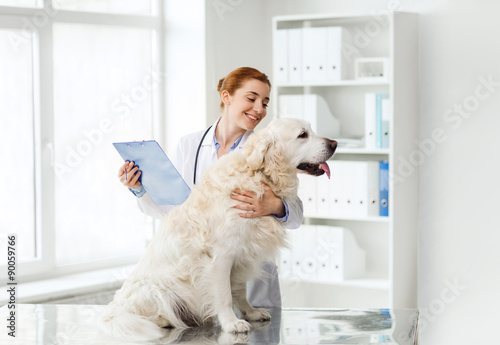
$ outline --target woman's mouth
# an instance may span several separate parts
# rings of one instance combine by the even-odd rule
[[[258,121],[259,119],[259,117],[251,114],[245,113],[246,117],[247,117],[251,120],[254,121]]]

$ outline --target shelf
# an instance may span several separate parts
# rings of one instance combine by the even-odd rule
[[[341,147],[336,150],[335,154],[372,154],[377,155],[375,154],[384,155],[389,155],[390,153],[390,149],[375,149],[355,148],[345,148]]]
[[[354,43],[353,36],[374,19],[372,15],[364,13],[338,14],[310,14],[273,17],[273,49],[276,53],[273,60],[275,85],[272,99],[278,99],[282,95],[291,97],[298,95],[317,95],[325,100],[331,112],[340,122],[340,135],[324,134],[338,140],[339,146],[330,161],[333,165],[342,160],[354,163],[367,162],[371,165],[380,161],[390,161],[390,171],[400,171],[405,168],[405,162],[393,156],[409,157],[417,148],[418,138],[418,14],[395,11],[388,20],[390,24],[380,28],[379,34],[370,36],[369,46],[359,47],[359,57],[385,57],[387,61],[387,74],[381,77],[354,79],[357,74],[353,61],[358,55],[351,56],[349,61],[340,53],[341,60],[334,54],[328,55],[332,45],[312,44],[314,53],[310,54],[311,38],[323,43],[325,34],[320,28],[328,28],[326,36],[348,45]],[[366,251],[366,257],[373,272],[362,275],[362,279],[354,279],[337,282],[327,282],[316,279],[302,279],[299,287],[296,280],[284,279],[288,306],[300,305],[304,306],[329,303],[333,306],[348,305],[387,305],[393,307],[413,307],[417,305],[415,286],[417,277],[418,207],[417,203],[419,177],[418,170],[399,184],[389,177],[390,216],[355,217],[350,211],[342,217],[337,217],[340,212],[331,210],[328,199],[332,194],[343,192],[328,182],[349,181],[341,187],[352,191],[355,187],[350,169],[342,170],[340,162],[338,172],[332,167],[332,181],[323,180],[313,182],[303,181],[301,192],[304,199],[304,225],[339,227],[351,230],[360,247]],[[365,142],[359,139],[366,135],[367,119],[373,128],[373,117],[367,118],[367,109],[366,94],[389,94],[389,108],[390,147],[365,149]],[[312,119],[316,132],[329,127],[319,124],[318,107],[306,108],[300,99],[294,104],[285,98],[281,105],[276,101],[275,114],[287,114],[286,109],[301,109],[305,118]],[[335,66],[338,62],[341,74],[308,73],[320,66]],[[301,57],[302,38],[299,31],[307,37],[307,65]],[[305,240],[300,250],[314,250],[314,245]],[[341,38],[337,37],[331,27],[342,27]],[[357,171],[354,178],[365,178]],[[304,74],[306,65],[313,68]],[[315,37],[310,28],[318,29]],[[375,169],[370,171],[370,178],[375,174]],[[338,133],[337,128],[332,128],[332,133]],[[374,178],[369,183],[376,186]],[[329,57],[335,57],[328,65]],[[352,36],[343,36],[344,31]]]
[[[383,86],[389,86],[390,82],[385,79],[376,79],[372,80],[342,80],[335,82],[327,82],[321,83],[315,82],[309,83],[305,82],[299,83],[294,83],[278,84],[277,87],[321,87],[344,86],[372,86],[376,85]]]
[[[370,222],[389,223],[390,221],[390,217],[380,216],[366,217],[362,218],[350,217],[323,217],[306,215],[305,213],[304,218],[315,219],[331,220],[344,221],[366,222]]]
[[[362,21],[373,20],[373,14],[369,13],[359,12],[361,13],[332,13],[310,14],[286,15],[282,15],[276,16],[272,19],[275,23],[282,22],[290,22],[297,21],[301,22],[315,20],[329,20],[342,21],[349,23],[354,23]]]
[[[389,280],[385,279],[351,279],[343,281],[335,282],[331,282],[323,281],[312,279],[301,279],[300,282],[303,283],[325,285],[343,287],[355,287],[368,289],[381,290],[390,290],[390,284]],[[284,283],[288,282],[293,283],[300,280],[298,279],[283,279]]]

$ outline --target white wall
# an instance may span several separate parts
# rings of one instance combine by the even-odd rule
[[[205,0],[197,0],[181,1],[175,0],[165,0],[165,16],[166,56],[164,77],[166,82],[164,98],[166,114],[164,117],[166,130],[166,142],[161,146],[166,147],[167,154],[171,155],[175,149],[181,136],[206,127],[206,60],[205,56],[206,50],[206,43]]]
[[[270,51],[271,39],[270,35],[272,25],[263,14],[264,10],[263,1],[243,0],[207,0],[206,4],[207,16],[207,98],[208,102],[207,111],[208,117],[212,123],[219,115],[219,107],[220,99],[217,92],[218,81],[236,68],[245,66],[257,68],[271,78],[272,74],[272,68]]]
[[[420,136],[425,158],[420,166],[419,277],[418,295],[421,312],[420,344],[498,343],[500,335],[496,327],[500,305],[500,254],[497,248],[500,241],[500,155],[497,150],[500,146],[500,47],[498,43],[500,35],[500,3],[492,1],[454,0],[387,1],[373,0],[310,0],[306,1],[292,0],[206,0],[209,31],[207,39],[209,56],[207,60],[207,85],[216,85],[218,78],[237,66],[252,65],[271,75],[271,17],[275,15],[329,12],[361,12],[376,13],[391,6],[420,13]],[[446,132],[445,142],[435,144],[428,140],[436,127]],[[233,5],[220,18],[213,5],[220,2]]]

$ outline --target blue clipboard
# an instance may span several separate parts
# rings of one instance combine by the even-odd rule
[[[190,189],[182,177],[159,145],[154,139],[149,141],[123,142],[113,143],[114,147],[125,161],[133,161],[139,168],[142,172],[140,178],[141,182],[153,201],[158,205],[177,205],[181,204],[186,200],[190,193]]]

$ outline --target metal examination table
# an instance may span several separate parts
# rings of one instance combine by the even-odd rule
[[[209,327],[189,329],[183,332],[171,329],[166,337],[147,344],[234,344],[238,343],[261,344],[389,344],[410,345],[417,344],[418,311],[414,309],[285,309],[271,308],[272,321],[253,323],[250,334],[229,334],[221,331],[217,324]],[[49,345],[124,344],[134,344],[109,338],[101,334],[96,323],[105,306],[101,305],[66,305],[16,304],[15,338],[8,335],[9,329],[5,327],[11,311],[5,305],[0,310],[0,319],[4,325],[0,329],[0,344],[20,344],[25,345],[38,344]]]

